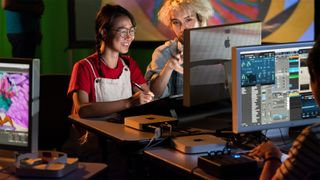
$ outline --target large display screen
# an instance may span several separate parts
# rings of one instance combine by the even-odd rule
[[[262,1],[254,0],[241,0],[237,1],[227,0],[210,0],[215,13],[209,20],[208,25],[218,25],[243,22],[256,21],[263,21],[262,32],[263,42],[285,42],[308,41],[314,40],[314,10],[315,5],[313,0],[306,0],[302,1],[294,0],[266,0]],[[137,34],[135,39],[139,42],[150,42],[167,40],[173,36],[170,30],[157,20],[157,14],[163,1],[161,0],[99,0],[69,0],[69,32],[70,46],[83,45],[81,46],[94,45],[95,38],[94,25],[95,16],[100,7],[107,3],[120,4],[131,12],[137,20]]]

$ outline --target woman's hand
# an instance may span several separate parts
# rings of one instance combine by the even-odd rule
[[[139,96],[140,104],[143,104],[153,101],[154,97],[154,94],[150,91],[144,92],[144,91],[140,93],[140,98]]]
[[[171,69],[172,69],[177,72],[181,74],[183,74],[183,67],[181,66],[183,63],[183,53],[181,52],[177,54],[172,56],[168,61],[166,65],[167,66]]]
[[[252,150],[249,154],[249,156],[256,156],[260,157],[264,159],[271,158],[276,158],[281,159],[281,156],[282,154],[278,147],[271,142],[270,140],[259,145]]]

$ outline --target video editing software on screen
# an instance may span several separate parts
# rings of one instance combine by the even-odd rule
[[[278,122],[283,122],[314,118],[320,113],[319,109],[312,95],[310,84],[310,79],[306,61],[310,47],[305,47],[301,48],[291,47],[292,48],[272,49],[265,51],[253,51],[243,52],[240,54],[241,66],[241,83],[242,113],[242,122],[241,126],[246,126],[270,124]]]

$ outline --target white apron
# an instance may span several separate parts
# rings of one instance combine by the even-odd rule
[[[132,96],[132,92],[130,75],[130,71],[128,67],[121,58],[121,60],[124,66],[121,74],[118,79],[113,79],[103,78],[97,77],[92,65],[89,60],[85,59],[89,64],[95,77],[94,82],[95,92],[96,98],[96,102],[107,102],[120,100],[129,98]],[[75,156],[77,156],[81,159],[87,161],[97,161],[101,160],[103,152],[99,144],[98,139],[96,135],[87,131],[84,135],[80,135],[77,129],[73,126],[71,129],[70,136],[62,149],[66,152]],[[111,118],[114,115],[110,115]]]
[[[121,74],[119,78],[117,79],[113,79],[97,77],[92,65],[89,60],[85,59],[89,64],[91,68],[95,78],[94,83],[95,90],[96,102],[107,102],[120,100],[129,98],[132,96],[132,92],[130,75],[130,71],[128,67],[124,62],[121,58],[121,60],[124,66]]]

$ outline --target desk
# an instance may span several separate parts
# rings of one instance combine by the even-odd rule
[[[197,167],[197,160],[200,155],[206,155],[204,154],[197,154],[195,155],[185,154],[174,149],[170,148],[168,148],[158,147],[153,149],[144,151],[145,155],[149,158],[153,160],[157,161],[166,165],[169,165],[175,169],[179,172],[183,174],[188,174],[191,176],[195,176],[199,178],[208,179],[219,179],[211,175],[206,173],[201,169]]]
[[[197,120],[206,119],[207,123],[211,123],[214,121],[212,119],[207,119],[208,116],[218,115],[219,114],[228,112],[228,115],[230,115],[231,109],[231,103],[228,101],[220,101],[204,104],[199,105],[191,107],[184,107],[182,104],[182,98],[164,98],[162,99],[127,109],[123,111],[119,112],[123,117],[141,115],[146,114],[150,114],[169,115],[173,109],[177,113],[179,121],[179,126],[186,127],[193,127],[193,125],[198,124]],[[149,141],[153,137],[154,133],[150,132],[146,132],[140,131],[127,127],[122,124],[110,122],[107,121],[102,118],[97,119],[93,118],[81,118],[77,115],[70,115],[69,118],[73,123],[93,132],[97,133],[117,141],[124,142],[138,142]],[[202,126],[209,127],[216,127],[217,123],[213,124],[204,125]],[[231,116],[227,118],[230,122],[227,126],[231,126],[231,120]],[[219,122],[218,125],[221,124],[221,119],[215,121],[215,122]]]
[[[202,155],[207,155],[205,154],[198,154],[194,155],[189,154],[185,154],[174,149],[166,147],[158,147],[153,149],[144,151],[144,154],[149,158],[154,161],[159,163],[159,162],[167,166],[169,165],[171,167],[182,174],[187,175],[193,177],[204,179],[220,179],[205,172],[197,166],[198,157]],[[228,178],[226,179],[249,180],[258,179],[260,178],[253,175],[249,175],[251,176]]]
[[[80,162],[78,165],[78,169],[65,176],[61,178],[57,178],[60,180],[66,180],[85,179],[94,178],[95,176],[96,175],[101,172],[107,168],[107,166],[106,164],[98,163],[88,163]],[[25,178],[20,177],[16,177],[16,176],[12,174],[8,174],[0,172],[0,179],[12,180],[25,179],[36,179],[41,180],[42,178],[30,178],[25,177]],[[47,179],[49,178],[44,178],[42,179]]]
[[[75,115],[70,115],[69,118],[74,124],[81,126],[93,132],[98,133],[108,138],[112,138],[114,140],[122,142],[141,142],[148,141],[152,138],[154,134],[151,132],[147,132],[139,131],[135,129],[127,127],[123,124],[108,122],[105,120],[88,119],[80,118],[79,116]]]

